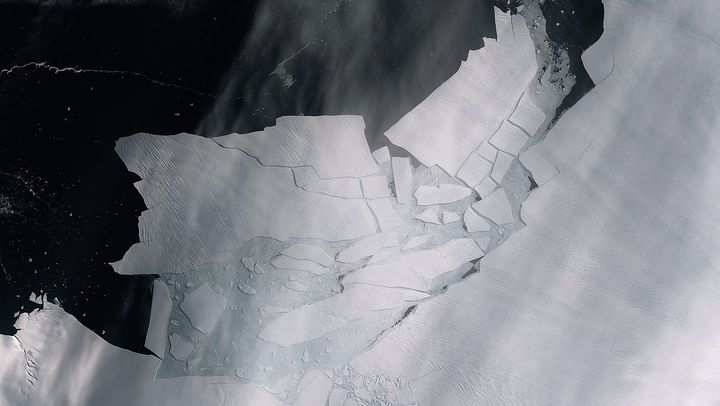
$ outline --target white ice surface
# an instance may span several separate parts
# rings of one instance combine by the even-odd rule
[[[275,126],[267,127],[262,131],[245,134],[235,134],[214,138],[215,141],[227,148],[237,148],[259,159],[261,164],[266,165],[289,167],[309,166],[315,169],[316,173],[322,178],[367,176],[377,173],[377,165],[369,150],[364,133],[364,122],[360,116],[288,116],[278,118]]]
[[[407,204],[412,201],[413,185],[412,167],[409,158],[397,157],[392,157],[392,164],[393,178],[395,187],[397,202],[401,204]]]
[[[303,187],[305,190],[343,198],[362,198],[362,192],[359,181],[355,178],[335,178],[333,179],[322,179]]]
[[[492,163],[483,158],[477,153],[473,152],[469,156],[458,172],[457,177],[467,184],[468,186],[472,187],[478,184],[489,175],[492,168]]]
[[[46,302],[45,309],[31,315],[28,325],[14,337],[0,336],[0,372],[2,372],[0,404],[11,406],[118,406],[137,405],[170,406],[184,405],[281,406],[280,402],[256,385],[248,384],[226,384],[225,378],[187,377],[171,379],[155,380],[154,376],[160,361],[155,356],[138,354],[110,345],[54,304]]]
[[[538,108],[525,93],[520,100],[509,120],[514,124],[525,130],[529,135],[533,136],[546,119],[546,115]]]
[[[405,225],[404,221],[399,217],[392,205],[390,197],[378,199],[368,200],[367,203],[375,216],[379,225],[381,231],[388,231]]]
[[[417,204],[423,206],[452,203],[468,197],[472,193],[471,189],[460,185],[450,184],[441,184],[437,186],[422,185],[417,188],[414,195],[417,200]]]
[[[439,217],[439,210],[438,206],[430,206],[421,212],[417,214],[414,218],[421,221],[425,223],[434,224],[441,224],[441,221]]]
[[[282,251],[283,254],[292,258],[303,260],[309,260],[326,267],[330,266],[333,262],[333,260],[327,252],[323,248],[316,246],[298,243],[290,246]]]
[[[341,293],[324,300],[306,305],[280,315],[267,324],[260,332],[259,337],[264,340],[284,346],[289,346],[316,339],[356,321],[373,317],[375,313],[386,310],[397,309],[414,301],[427,297],[426,294],[405,289],[396,289],[360,284],[349,286]]]
[[[506,121],[500,127],[490,140],[490,143],[500,150],[504,151],[512,155],[516,155],[529,140],[529,138],[522,129]]]
[[[420,247],[432,241],[432,235],[421,235],[412,238],[402,247],[402,251],[404,251]]]
[[[487,221],[470,207],[468,207],[465,211],[463,216],[463,220],[466,227],[467,231],[472,233],[477,232],[483,232],[491,230],[491,224]]]
[[[389,150],[387,146],[384,146],[372,152],[373,157],[377,163],[383,163],[389,161],[391,158]]]
[[[282,255],[271,261],[272,265],[279,269],[287,269],[305,271],[314,274],[323,274],[329,272],[328,268],[312,260],[300,259],[293,258],[285,255]]]
[[[178,360],[183,361],[187,359],[194,349],[194,346],[190,343],[186,341],[176,334],[172,334],[169,336],[170,346],[170,353],[174,358]]]
[[[350,246],[339,252],[337,259],[339,262],[348,263],[354,263],[365,257],[371,256],[383,248],[390,247],[395,247],[399,245],[398,239],[394,235],[387,233],[377,233],[359,240],[351,244]]]
[[[500,188],[478,202],[472,204],[472,208],[485,217],[486,217],[499,225],[510,223],[513,221],[512,209],[508,200],[507,195],[504,189]]]
[[[430,283],[435,277],[458,268],[465,263],[478,258],[484,253],[472,239],[455,239],[433,249],[416,251],[398,256],[395,262],[384,265],[369,266],[356,271],[347,276],[342,282],[347,283],[364,283],[389,287],[400,287],[424,291],[430,289]]]
[[[167,338],[167,328],[172,308],[172,302],[167,285],[157,278],[154,283],[150,317],[145,344],[146,348],[150,350],[156,355],[160,357],[164,357]]]
[[[509,154],[499,150],[491,173],[491,177],[494,181],[501,184],[513,160],[513,156]]]
[[[383,175],[378,175],[374,176],[370,176],[361,178],[361,184],[363,193],[366,198],[371,199],[375,199],[380,198],[387,197],[391,196],[388,186],[387,178]]]

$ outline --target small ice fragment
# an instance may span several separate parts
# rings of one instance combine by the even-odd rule
[[[361,178],[362,190],[365,197],[369,199],[375,199],[385,197],[390,197],[391,195],[387,182],[387,178],[383,175],[377,175],[375,176],[370,176]]]
[[[471,187],[479,184],[482,180],[488,176],[492,168],[492,164],[476,153],[471,153],[466,161],[460,169],[457,175],[457,177]]]
[[[484,198],[495,190],[498,185],[492,179],[488,177],[479,184],[474,187],[474,190],[479,194],[481,198]]]
[[[450,211],[445,211],[441,213],[442,224],[448,224],[459,221],[460,217],[458,213]]]
[[[195,328],[205,333],[212,331],[223,312],[224,312],[227,301],[224,297],[213,291],[207,284],[203,284],[202,286],[186,295],[179,307],[186,314]]]
[[[309,260],[317,263],[323,266],[327,267],[332,264],[333,260],[321,247],[299,243],[290,246],[281,252],[283,254],[289,257],[301,260]]]
[[[161,358],[164,356],[167,337],[167,329],[172,309],[172,300],[170,296],[170,292],[166,284],[158,278],[154,282],[151,309],[145,343],[145,347]]]
[[[393,177],[394,181],[397,201],[400,204],[409,204],[412,200],[412,194],[413,180],[412,167],[409,158],[393,157],[392,162]]]
[[[169,337],[170,341],[170,352],[172,356],[178,360],[182,361],[187,359],[194,349],[194,346],[186,341],[176,334],[173,334]]]
[[[524,129],[527,133],[532,135],[536,133],[545,120],[546,116],[544,112],[539,109],[526,94],[524,94],[510,118],[510,121],[515,124]]]
[[[497,190],[480,201],[473,204],[472,208],[482,215],[488,218],[499,225],[510,223],[513,221],[512,209],[506,194],[505,190],[501,188]]]
[[[394,235],[386,233],[380,233],[368,236],[355,242],[347,248],[341,251],[338,255],[337,260],[344,263],[354,263],[365,257],[370,256],[374,254],[383,248],[394,247],[398,245],[399,243]]]
[[[529,138],[522,129],[506,121],[501,126],[491,139],[490,143],[499,149],[516,156],[518,153],[527,142]]]
[[[483,142],[476,150],[476,153],[490,162],[494,162],[496,158],[497,153],[497,149],[493,146],[487,142]]]
[[[391,159],[388,147],[384,146],[372,152],[373,159],[374,158],[377,163],[381,163],[386,162]]]
[[[471,195],[471,190],[468,188],[463,186],[452,184],[442,184],[436,187],[435,186],[421,185],[414,194],[417,200],[419,205],[427,206],[431,205],[451,203],[456,202]]]
[[[256,294],[256,290],[253,288],[247,285],[241,283],[237,286],[240,291],[248,295],[252,295]]]
[[[369,205],[377,220],[381,231],[387,231],[391,229],[406,225],[398,215],[392,206],[389,199],[376,199],[374,200],[368,200],[367,203]]]
[[[291,269],[303,271],[308,272],[315,274],[323,274],[329,272],[327,268],[313,261],[308,260],[304,260],[292,258],[284,255],[281,256],[271,261],[272,265],[279,269]]]
[[[405,251],[423,246],[429,243],[432,239],[432,235],[422,235],[411,238],[400,250]]]
[[[437,224],[442,224],[438,218],[439,211],[437,206],[431,206],[426,209],[422,212],[415,216],[414,218],[426,223]]]
[[[483,218],[472,209],[473,208],[468,207],[465,212],[463,218],[466,227],[468,232],[483,232],[491,230],[491,225]]]
[[[521,154],[520,159],[522,163],[531,173],[537,185],[543,185],[560,172],[543,156],[541,150],[533,146]]]
[[[502,151],[499,151],[495,162],[493,168],[491,176],[493,180],[498,183],[501,183],[505,176],[513,160],[512,156]]]

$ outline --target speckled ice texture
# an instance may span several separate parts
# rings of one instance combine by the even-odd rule
[[[142,178],[136,185],[148,208],[140,218],[140,239],[113,268],[123,274],[158,274],[146,346],[157,355],[139,355],[111,346],[43,297],[44,308],[24,315],[16,337],[0,336],[0,404],[27,405],[524,405],[707,405],[720,403],[720,318],[720,255],[717,232],[720,226],[720,125],[720,32],[716,24],[720,2],[695,0],[651,1],[606,0],[603,37],[583,54],[583,62],[596,87],[551,124],[559,98],[542,93],[537,53],[524,17],[496,12],[497,40],[487,39],[484,48],[471,53],[455,75],[386,132],[389,140],[413,157],[396,156],[386,147],[371,152],[363,135],[364,121],[358,116],[286,117],[262,131],[210,139],[188,134],[169,136],[138,134],[117,141],[116,150],[128,169]]]

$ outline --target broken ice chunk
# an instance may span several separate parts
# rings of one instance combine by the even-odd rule
[[[516,156],[529,139],[522,129],[506,121],[500,127],[490,140],[490,143],[499,149]]]
[[[248,295],[253,295],[257,293],[255,289],[245,284],[240,283],[238,286],[237,286],[240,291]]]
[[[473,204],[472,208],[482,215],[488,218],[499,225],[510,223],[513,221],[512,209],[506,194],[505,190],[501,188],[497,190],[480,201]]]
[[[458,213],[449,211],[445,211],[441,213],[442,224],[448,224],[459,221],[460,217]]]
[[[452,184],[442,184],[436,187],[434,186],[423,185],[419,186],[414,195],[418,201],[418,205],[427,206],[431,205],[453,203],[471,195],[471,189],[463,186]]]
[[[524,129],[528,134],[532,135],[536,133],[545,120],[546,116],[544,112],[539,109],[526,94],[524,94],[518,104],[518,105],[509,119],[513,123]]]
[[[368,200],[367,202],[375,216],[378,222],[381,231],[387,231],[391,229],[405,225],[402,219],[398,215],[392,206],[389,199],[376,199],[374,200]]]
[[[154,282],[150,318],[145,343],[145,347],[161,358],[164,356],[167,337],[167,328],[172,308],[172,302],[167,284],[157,278]]]
[[[386,177],[382,175],[366,177],[361,178],[362,190],[365,197],[369,199],[374,199],[391,196],[388,186]]]
[[[491,230],[491,224],[489,223],[472,209],[470,206],[465,211],[463,218],[464,223],[468,232],[472,233],[477,232],[483,232]]]
[[[485,179],[473,188],[479,194],[481,198],[485,198],[488,195],[493,192],[498,185],[489,177]]]
[[[400,244],[394,235],[386,233],[380,233],[378,234],[374,234],[355,242],[347,248],[340,252],[337,257],[337,261],[345,263],[354,263],[365,257],[375,254],[378,251],[383,248],[394,247]]]
[[[414,217],[414,218],[426,223],[441,224],[440,220],[438,219],[439,211],[437,206],[431,206],[420,213]]]
[[[314,274],[323,274],[329,272],[329,269],[313,261],[309,260],[304,260],[292,258],[284,255],[281,256],[271,261],[272,265],[279,269],[290,269],[303,271],[308,272]]]
[[[530,172],[537,185],[542,185],[560,172],[544,157],[541,150],[535,146],[527,150],[520,156],[520,160],[522,163]]]
[[[372,152],[373,159],[374,158],[377,163],[381,163],[389,161],[391,159],[388,147],[384,146]]]
[[[428,250],[415,251],[398,257],[397,261],[389,264],[370,266],[360,269],[348,275],[342,282],[347,283],[364,283],[389,287],[401,287],[423,291],[430,289],[432,280],[437,276],[456,269],[465,263],[478,258],[484,254],[480,248],[472,239],[466,238],[452,240],[438,247]]]
[[[490,162],[494,162],[496,158],[497,153],[497,149],[493,146],[487,142],[483,142],[476,150],[476,153]]]
[[[187,315],[193,326],[202,332],[207,333],[211,332],[224,311],[227,302],[225,298],[211,289],[207,284],[203,284],[201,287],[187,294],[180,305],[181,310]]]
[[[333,260],[321,247],[314,246],[306,244],[299,243],[293,245],[282,251],[282,254],[296,259],[313,261],[323,266],[327,267],[332,264]]]
[[[183,361],[191,354],[194,349],[194,346],[186,341],[176,334],[172,334],[169,338],[170,342],[170,352],[172,356],[178,360]]]
[[[501,183],[505,176],[513,160],[512,156],[502,151],[498,151],[498,155],[494,164],[491,176],[493,180],[498,183]]]
[[[482,180],[488,176],[492,168],[492,164],[473,151],[458,172],[457,177],[471,187],[479,184]]]
[[[406,204],[411,203],[413,182],[412,167],[409,158],[393,157],[392,160],[392,166],[397,202],[401,204]]]
[[[359,182],[356,178],[335,178],[333,179],[326,179],[317,181],[304,187],[305,190],[313,192],[325,194],[330,196],[346,198],[362,198],[362,193]]]
[[[412,249],[423,246],[429,243],[432,239],[432,235],[421,235],[412,238],[403,246],[401,250],[404,251]]]

